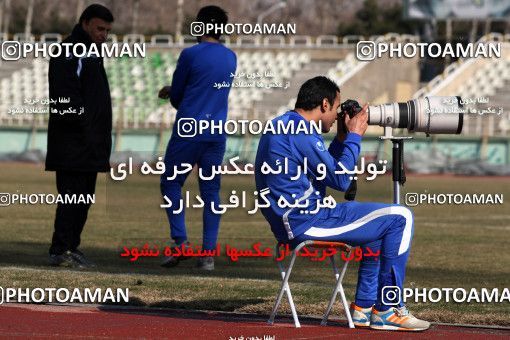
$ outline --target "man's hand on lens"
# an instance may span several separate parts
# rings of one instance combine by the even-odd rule
[[[345,118],[345,126],[347,127],[347,131],[358,134],[362,136],[364,135],[368,127],[368,104],[365,104],[360,112],[356,114],[352,119],[346,113]]]
[[[159,91],[158,96],[158,97],[165,100],[169,98],[171,86],[165,86]]]

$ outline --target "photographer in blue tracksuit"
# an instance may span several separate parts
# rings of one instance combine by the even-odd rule
[[[182,163],[200,166],[206,178],[213,177],[209,180],[199,179],[200,197],[204,200],[203,227],[203,249],[212,250],[216,248],[219,225],[221,215],[214,213],[211,208],[211,202],[217,208],[219,204],[220,174],[212,175],[212,169],[222,164],[226,145],[226,135],[212,131],[206,131],[195,133],[200,121],[208,121],[212,124],[219,125],[227,119],[229,87],[217,88],[213,86],[217,83],[231,84],[233,79],[230,75],[235,74],[237,61],[235,53],[219,42],[220,35],[213,31],[198,38],[199,43],[182,51],[179,57],[172,81],[172,85],[163,87],[158,94],[160,98],[169,99],[172,105],[178,110],[172,133],[165,155],[165,172],[161,177],[161,193],[172,201],[172,206],[166,209],[171,231],[171,235],[176,247],[188,247],[184,211],[177,213],[183,185],[189,173],[175,175],[173,169],[182,170]],[[228,21],[227,13],[218,6],[207,6],[200,9],[195,21],[207,24],[225,25]],[[214,257],[199,257],[197,267],[206,270],[214,270]],[[162,263],[163,267],[174,267],[181,261],[190,257],[184,256],[166,256]]]
[[[388,330],[425,330],[430,324],[412,316],[404,305],[383,295],[388,290],[382,287],[390,286],[402,289],[413,232],[413,217],[410,210],[402,206],[389,204],[349,202],[339,203],[332,209],[321,207],[316,214],[307,214],[303,211],[315,211],[319,200],[325,197],[326,187],[346,192],[351,182],[348,174],[335,174],[336,170],[353,170],[360,154],[361,140],[368,126],[368,106],[364,105],[363,110],[351,118],[346,114],[344,120],[337,123],[337,135],[327,149],[321,135],[316,133],[280,134],[267,134],[262,136],[258,148],[255,166],[257,191],[269,188],[270,192],[267,196],[271,207],[261,209],[275,236],[279,241],[289,243],[294,247],[306,240],[337,241],[367,248],[382,253],[378,261],[368,256],[361,261],[355,302],[350,306],[355,325]],[[300,88],[294,109],[274,119],[274,126],[280,120],[285,124],[293,120],[295,125],[300,121],[322,123],[322,132],[329,132],[337,117],[340,101],[340,90],[337,85],[326,77],[319,76],[306,81]],[[288,163],[288,174],[261,174],[261,168],[264,162],[273,167],[286,159]],[[308,202],[306,208],[279,207],[278,201],[282,197],[288,202]],[[316,180],[325,174],[316,171],[321,163],[326,167],[326,178]],[[302,173],[296,180],[298,168],[307,166],[307,174]]]

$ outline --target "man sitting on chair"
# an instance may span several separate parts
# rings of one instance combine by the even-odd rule
[[[268,199],[271,205],[261,210],[278,241],[288,243],[293,247],[306,240],[336,241],[369,248],[381,254],[379,261],[370,256],[362,259],[360,266],[355,301],[351,306],[353,321],[357,327],[369,326],[374,329],[419,331],[429,328],[430,323],[416,318],[410,314],[398,295],[393,291],[387,296],[382,295],[397,286],[402,290],[413,231],[413,215],[408,208],[394,204],[349,202],[339,203],[333,208],[317,207],[317,203],[325,197],[326,187],[346,192],[351,182],[348,174],[335,174],[337,170],[353,170],[359,157],[361,140],[368,126],[367,104],[362,111],[352,118],[345,114],[345,121],[337,121],[337,135],[327,149],[321,135],[317,133],[275,134],[264,134],[260,140],[255,163],[256,183],[258,192],[269,187]],[[336,119],[340,103],[340,89],[335,83],[322,75],[306,81],[300,88],[294,110],[289,111],[273,119],[273,126],[293,122],[295,127],[300,121],[320,123],[324,132],[328,133]],[[286,160],[288,164],[288,172],[279,174],[262,174],[261,169],[265,162],[273,169]],[[280,197],[289,202],[298,202],[302,206],[308,201],[306,208],[280,207],[278,203]],[[325,171],[317,171],[321,164],[325,164]],[[306,167],[306,171],[297,172]]]

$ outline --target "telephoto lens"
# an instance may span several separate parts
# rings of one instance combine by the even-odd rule
[[[376,125],[384,127],[400,128],[404,128],[411,132],[423,132],[427,134],[461,134],[463,123],[463,111],[460,102],[460,97],[454,96],[447,97],[437,96],[431,96],[412,100],[402,103],[392,103],[375,106],[369,106],[369,125]]]
[[[427,134],[461,134],[463,123],[463,110],[460,102],[461,98],[457,96],[432,96],[430,97],[420,98],[401,103],[391,103],[368,107],[368,125],[377,125],[383,127],[402,128],[406,129],[410,132],[423,132]],[[341,104],[342,111],[339,118],[346,114],[352,117],[361,111],[361,107],[357,101],[350,99]]]

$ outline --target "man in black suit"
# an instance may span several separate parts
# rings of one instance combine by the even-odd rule
[[[63,53],[59,56],[51,58],[48,72],[50,103],[50,115],[48,129],[48,141],[46,163],[46,171],[56,171],[56,184],[59,195],[94,195],[97,172],[107,172],[110,168],[109,160],[111,151],[112,109],[109,85],[101,57],[93,56],[76,56],[71,53]],[[76,267],[90,267],[95,265],[78,250],[81,234],[86,221],[90,204],[80,203],[58,203],[50,252],[50,264],[55,266]],[[102,5],[94,4],[85,9],[71,34],[63,43],[83,44],[88,48],[94,43],[100,51],[100,45],[105,43],[114,18],[109,10]],[[66,98],[61,103],[59,98]]]

